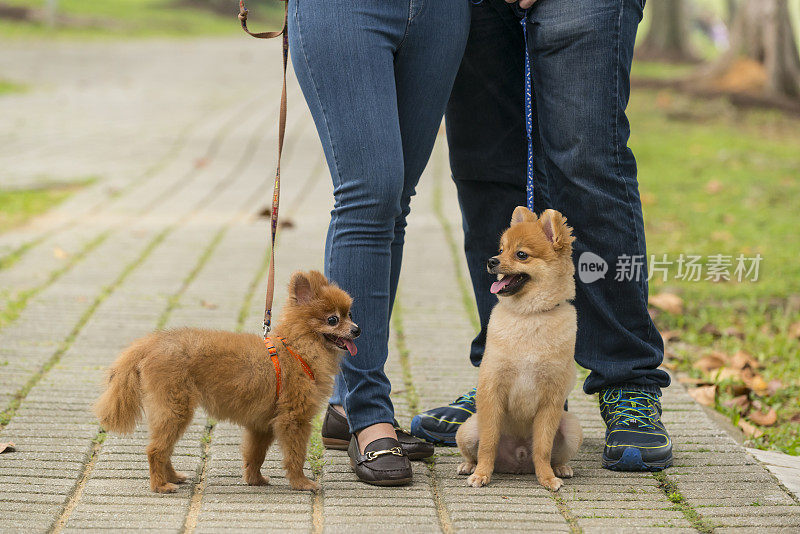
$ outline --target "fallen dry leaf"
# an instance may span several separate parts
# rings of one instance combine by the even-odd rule
[[[800,339],[800,321],[793,323],[789,326],[788,331],[788,336],[791,338]]]
[[[745,435],[751,438],[757,438],[762,436],[763,432],[759,429],[744,419],[740,418],[738,425]]]
[[[66,252],[66,251],[59,247],[54,247],[53,252],[54,257],[58,259],[65,259],[69,257],[69,253]]]
[[[693,365],[694,368],[702,372],[707,373],[725,366],[729,361],[726,354],[719,352],[712,352],[697,360]]]
[[[764,406],[760,403],[756,402],[754,405],[754,409],[748,414],[748,418],[758,425],[765,426],[770,426],[776,423],[777,419],[777,413],[772,407]],[[766,414],[762,409],[767,408]]]
[[[295,224],[291,219],[285,219],[280,222],[280,228],[287,229],[289,229],[294,228]]]
[[[744,333],[738,327],[734,326],[730,326],[723,330],[723,335],[730,337],[734,337],[740,339],[744,339],[745,337]]]
[[[706,185],[705,189],[707,193],[712,194],[716,194],[722,190],[722,182],[718,180],[710,180]]]
[[[710,385],[706,386],[702,386],[689,390],[688,392],[695,401],[704,406],[713,406],[714,404],[716,393],[717,385]]]
[[[673,371],[677,370],[677,364],[673,362],[667,361],[663,361],[661,365],[661,367],[662,367],[668,370]]]
[[[744,351],[739,351],[730,358],[731,366],[737,369],[744,369],[748,367],[751,369],[757,369],[760,367],[760,363],[748,353]]]
[[[722,367],[714,373],[714,376],[717,381],[721,381],[730,379],[742,381],[742,374],[741,370],[734,369],[727,367]]]
[[[748,394],[750,390],[747,386],[742,383],[737,383],[733,382],[721,386],[722,390],[727,393],[733,396],[738,396]]]
[[[683,299],[674,293],[663,292],[652,296],[649,299],[649,304],[659,309],[672,314],[681,314],[683,310]]]
[[[676,340],[680,340],[681,331],[677,330],[666,330],[661,332],[662,339],[665,344],[670,341]]]
[[[698,332],[712,335],[714,337],[721,337],[722,335],[721,331],[714,325],[710,323],[706,323]]]
[[[795,413],[797,414],[792,415],[790,419],[790,422],[795,423],[800,423],[800,413]]]
[[[749,408],[751,403],[750,402],[748,395],[740,395],[727,400],[722,403],[725,407],[729,408],[733,408],[735,407],[739,408],[741,412],[746,412]]]
[[[16,450],[13,442],[3,442],[5,443],[0,443],[0,453],[7,452],[12,452]]]
[[[206,158],[199,158],[195,160],[195,168],[203,168],[205,167],[209,164],[209,160]]]
[[[784,387],[783,383],[778,379],[773,379],[768,382],[767,387],[767,395],[771,396],[775,395],[778,391]]]
[[[750,368],[744,368],[741,373],[744,384],[756,394],[760,396],[766,395],[768,391],[768,386],[762,376],[753,372]]]
[[[681,383],[689,385],[708,385],[709,381],[707,380],[685,376],[679,376],[677,380]]]
[[[202,299],[201,304],[204,308],[211,309],[217,309],[218,305],[212,302],[207,301]]]

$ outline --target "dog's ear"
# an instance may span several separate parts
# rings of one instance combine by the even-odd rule
[[[568,226],[566,218],[558,211],[551,209],[547,209],[542,214],[539,221],[546,236],[556,251],[560,250],[570,245],[575,239],[572,234],[572,228]]]
[[[511,220],[511,226],[523,222],[535,222],[537,218],[536,214],[524,206],[519,206],[514,209]]]
[[[318,294],[320,289],[330,284],[326,277],[320,272],[316,270],[311,270],[306,272],[306,276],[311,286],[313,294]]]
[[[314,295],[314,290],[311,281],[305,273],[298,271],[292,274],[289,284],[289,295],[292,300],[299,304],[303,304],[311,301]]]

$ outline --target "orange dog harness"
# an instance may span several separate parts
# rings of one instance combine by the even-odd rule
[[[279,397],[281,388],[281,369],[277,350],[272,341],[272,337],[265,337],[264,341],[274,367],[276,375],[276,392],[275,396],[276,402]],[[313,381],[315,378],[312,370],[305,360],[299,355],[292,350],[284,338],[280,336],[275,336],[275,338],[282,342],[282,343],[287,350],[300,364],[306,375]]]

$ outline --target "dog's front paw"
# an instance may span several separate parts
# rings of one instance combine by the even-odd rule
[[[248,474],[246,473],[243,478],[245,482],[249,485],[254,486],[263,486],[269,484],[269,478],[264,476],[259,473]]]
[[[179,472],[175,472],[170,475],[170,478],[169,482],[180,484],[184,482],[188,479],[188,475]]]
[[[553,466],[553,471],[557,477],[566,478],[573,478],[573,470],[570,466],[566,465],[560,465],[558,466]]]
[[[563,480],[554,476],[550,478],[545,478],[543,477],[539,478],[539,482],[546,488],[553,492],[557,491],[561,488],[563,484]]]
[[[178,490],[178,486],[173,483],[167,482],[160,485],[155,486],[151,486],[152,491],[158,493],[174,493]]]
[[[465,462],[461,463],[458,467],[457,472],[460,475],[469,475],[473,473],[476,467],[476,465],[470,462]]]
[[[289,485],[294,490],[318,491],[322,488],[318,483],[307,478],[300,478],[302,479],[290,480]]]
[[[476,472],[468,476],[467,483],[468,485],[476,488],[481,487],[488,485],[491,479],[491,474],[484,474]]]

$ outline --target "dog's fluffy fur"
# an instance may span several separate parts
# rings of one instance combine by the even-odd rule
[[[577,451],[582,441],[582,430],[576,417],[563,409],[566,398],[577,378],[573,359],[576,335],[576,312],[570,301],[575,297],[574,268],[571,257],[573,237],[565,218],[558,211],[546,210],[539,218],[525,207],[517,207],[514,212],[510,226],[502,236],[500,253],[489,261],[489,271],[499,277],[491,289],[500,297],[488,324],[486,347],[480,368],[476,400],[478,412],[461,426],[456,437],[464,461],[458,468],[459,474],[469,474],[468,484],[476,488],[488,484],[495,469],[511,472],[535,472],[540,483],[554,492],[562,486],[562,478],[572,477],[572,469],[567,464]]]
[[[174,446],[192,420],[196,408],[201,405],[209,415],[220,420],[229,420],[244,427],[243,451],[245,483],[263,486],[269,482],[260,472],[267,450],[276,437],[280,445],[290,486],[298,490],[318,490],[318,484],[305,476],[303,470],[312,419],[330,395],[343,347],[355,350],[352,340],[360,331],[348,314],[352,301],[345,291],[331,284],[320,272],[294,273],[289,284],[289,296],[274,334],[285,338],[293,351],[303,357],[314,373],[313,382],[304,372],[300,364],[277,339],[274,344],[278,352],[281,372],[280,394],[276,401],[276,373],[262,337],[255,335],[189,328],[157,332],[136,341],[121,354],[109,370],[107,388],[95,404],[95,412],[105,429],[123,434],[132,432],[144,409],[150,429],[150,442],[147,448],[151,489],[161,493],[174,492],[187,477],[175,471],[170,460]],[[335,325],[328,324],[332,316],[338,317]]]

